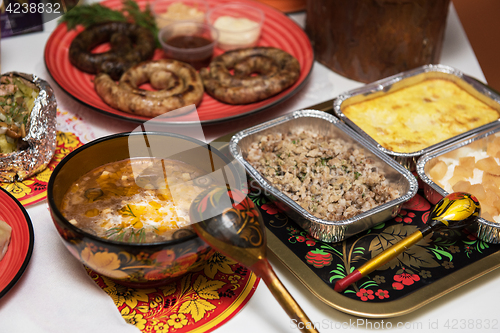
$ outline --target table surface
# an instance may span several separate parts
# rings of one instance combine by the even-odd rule
[[[51,221],[46,200],[27,208],[33,223],[35,235],[35,245],[30,264],[21,279],[0,301],[0,332],[75,332],[140,332],[133,326],[125,323],[110,297],[99,288],[88,276],[83,267],[64,247]],[[494,271],[407,315],[390,319],[371,319],[359,318],[334,310],[313,296],[271,253],[270,260],[280,278],[313,322],[317,323],[321,332],[348,331],[358,332],[372,329],[395,328],[405,332],[437,331],[441,332],[500,331],[496,303],[500,296],[500,271]],[[55,20],[45,24],[43,32],[8,38],[1,40],[1,68],[3,72],[14,71],[33,73],[49,81],[55,90],[59,108],[80,116],[92,129],[96,138],[114,133],[134,130],[138,125],[105,116],[79,103],[59,88],[51,78],[44,65],[43,54],[45,43],[56,25]],[[310,79],[302,90],[285,102],[262,112],[238,120],[203,127],[205,139],[209,141],[233,131],[242,129],[276,117],[280,115],[331,99],[343,92],[361,86],[361,83],[344,78],[316,62]],[[264,283],[260,283],[254,295],[242,311],[215,332],[294,332],[298,331],[267,289]],[[451,5],[440,63],[452,66],[484,82],[485,78],[454,9]],[[186,134],[195,133],[195,129],[171,127],[168,131]],[[289,16],[303,26],[306,13],[298,13]],[[486,328],[489,320],[490,328]]]

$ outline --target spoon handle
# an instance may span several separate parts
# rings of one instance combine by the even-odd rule
[[[314,324],[307,316],[279,279],[266,258],[264,258],[255,263],[251,268],[256,274],[262,278],[273,295],[301,332],[311,332],[309,333],[320,332],[315,329]]]
[[[387,249],[368,261],[363,265],[349,274],[345,277],[337,281],[334,287],[334,291],[341,292],[351,284],[356,282],[379,267],[396,257],[421,239],[427,234],[432,231],[430,227],[428,227],[421,231],[417,231]]]

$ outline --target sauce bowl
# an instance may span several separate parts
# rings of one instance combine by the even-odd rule
[[[158,39],[167,58],[178,60],[189,64],[197,70],[208,65],[211,61],[216,43],[218,39],[218,31],[211,25],[204,23],[189,21],[180,21],[169,24],[161,29],[158,35]]]
[[[215,27],[219,32],[218,47],[225,51],[255,46],[259,40],[263,23],[265,19],[265,13],[257,7],[240,3],[227,3],[215,7],[209,10],[206,15],[207,22]]]

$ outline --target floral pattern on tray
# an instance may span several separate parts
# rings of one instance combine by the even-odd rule
[[[333,289],[336,281],[342,278],[390,246],[424,226],[427,221],[432,205],[420,194],[404,204],[398,216],[357,235],[337,243],[327,243],[316,240],[279,210],[269,199],[257,192],[248,194],[260,209],[267,228],[319,277]],[[478,240],[472,231],[447,229],[427,236],[418,243],[404,252],[399,256],[347,288],[342,294],[347,297],[364,302],[384,302],[399,299],[449,274],[499,250],[500,246]]]
[[[247,302],[253,294],[260,280],[250,270],[216,252],[199,271],[187,274],[175,281],[162,287],[143,289],[125,287],[87,268],[87,272],[94,282],[112,298],[119,312],[127,322],[135,326],[143,332],[154,333],[179,332],[209,332],[225,323],[237,313]]]

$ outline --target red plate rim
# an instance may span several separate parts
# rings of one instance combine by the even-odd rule
[[[152,118],[126,113],[112,108],[105,104],[93,90],[93,85],[90,91],[85,82],[90,81],[94,76],[79,71],[70,64],[67,54],[69,46],[68,41],[62,38],[72,40],[78,31],[67,31],[64,24],[57,26],[47,41],[44,52],[44,62],[48,72],[56,83],[73,98],[99,112],[108,116],[124,120],[141,123],[146,121],[156,124],[172,124],[181,125],[210,124],[222,122],[246,116],[263,110],[282,102],[297,93],[307,82],[312,70],[314,62],[314,53],[310,42],[307,36],[300,26],[280,11],[262,3],[246,0],[240,0],[239,2],[250,4],[263,10],[266,16],[259,46],[275,46],[287,51],[296,57],[301,65],[301,74],[298,81],[292,86],[278,94],[263,101],[250,104],[234,106],[219,102],[205,93],[202,103],[198,108],[199,119],[194,115],[188,115],[176,117],[168,117]],[[106,0],[101,2],[113,8],[120,6],[121,0]],[[210,7],[230,2],[226,0],[209,0]],[[144,0],[138,0],[139,5],[143,7],[150,1]],[[270,33],[280,28],[285,32]],[[155,58],[161,57],[161,51],[157,51]],[[279,41],[279,45],[271,45],[274,40]],[[222,115],[217,109],[222,110],[229,113]],[[221,49],[215,54],[221,54]]]
[[[34,244],[34,232],[31,220],[27,212],[20,202],[0,186],[0,207],[5,208],[0,210],[0,218],[9,224],[12,228],[11,240],[7,251],[0,263],[0,298],[4,296],[16,283],[20,279],[28,265],[32,255]]]

